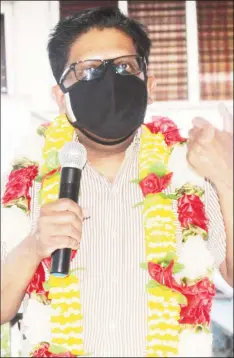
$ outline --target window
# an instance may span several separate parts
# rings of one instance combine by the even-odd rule
[[[60,1],[60,16],[63,17],[64,17],[70,14],[81,11],[88,8],[105,6],[109,6],[118,7],[118,1],[107,0],[105,1],[89,1],[85,0],[87,1]]]
[[[147,26],[152,43],[149,72],[157,78],[157,87],[154,99],[158,102],[173,101],[187,101],[191,103],[196,103],[201,100],[232,100],[233,96],[233,1],[128,1],[128,12],[130,16]]]
[[[186,36],[186,24],[185,1],[129,1],[128,4],[129,15],[145,25],[148,29],[150,37],[152,41],[152,46],[150,58],[149,74],[153,74],[157,79],[157,87],[154,99],[158,101],[166,101],[185,100],[188,98],[187,75],[187,59]]]
[[[7,85],[6,66],[6,59],[5,42],[5,29],[4,16],[5,15],[1,14],[1,93],[7,93]]]
[[[198,36],[199,44],[200,85],[201,100],[215,100],[232,99],[233,95],[233,84],[232,80],[233,76],[233,1],[197,1]]]

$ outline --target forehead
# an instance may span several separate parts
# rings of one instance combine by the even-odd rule
[[[70,49],[68,60],[68,63],[72,63],[80,60],[91,59],[109,59],[114,58],[120,56],[131,54],[135,54],[136,50],[132,39],[128,35],[123,32],[119,30],[110,28],[101,30],[99,29],[94,29],[90,30],[86,33],[81,35],[73,44]]]

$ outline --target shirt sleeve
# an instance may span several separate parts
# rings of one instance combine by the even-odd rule
[[[208,180],[205,183],[205,202],[206,210],[209,221],[209,230],[208,243],[208,247],[212,253],[215,261],[215,266],[218,270],[221,263],[225,260],[226,254],[226,236],[225,227],[220,205],[219,199],[216,190],[212,184]]]
[[[8,254],[10,252],[24,240],[31,231],[30,218],[24,211],[16,207],[8,208],[1,207],[1,224],[2,222],[1,229],[1,259],[4,260]]]
[[[32,229],[32,212],[29,216],[21,209],[13,205],[11,208],[6,208],[1,205],[1,259],[4,260],[10,251],[11,251],[17,246],[28,236]],[[44,139],[37,134],[34,127],[38,127],[39,125],[37,122],[32,124],[31,131],[25,135],[16,151],[15,160],[18,160],[25,157],[32,161],[39,162],[37,163],[41,165],[42,157],[41,153],[44,142]],[[12,169],[12,163],[9,163],[8,167],[5,172],[1,174],[1,197],[4,195],[6,184],[8,180],[8,177]],[[34,191],[32,187],[31,192],[32,198]]]

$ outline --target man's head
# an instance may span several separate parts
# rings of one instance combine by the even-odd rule
[[[91,132],[96,125],[101,128],[100,120],[107,121],[106,116],[114,122],[110,124],[113,133],[113,124],[118,119],[126,121],[121,107],[132,107],[135,118],[134,108],[144,116],[145,107],[138,111],[139,104],[142,108],[147,97],[143,88],[148,80],[148,90],[149,96],[155,82],[152,78],[147,78],[146,73],[151,43],[143,26],[122,14],[117,8],[96,8],[86,10],[60,21],[55,28],[51,35],[48,46],[49,59],[54,76],[58,84],[53,90],[61,113],[66,113],[75,127],[78,122],[77,126],[81,131],[86,126],[79,124],[87,118],[86,122],[92,121],[85,132]],[[108,134],[111,130],[104,122],[105,128],[96,131],[97,137],[102,138],[117,139]],[[123,126],[119,133],[121,139],[124,132]],[[89,117],[100,117],[95,123],[95,118]],[[129,116],[126,110],[125,117]],[[106,60],[114,60],[107,62],[102,62]],[[94,113],[90,108],[95,108]],[[96,60],[90,62],[87,60]],[[99,116],[96,109],[98,108]]]

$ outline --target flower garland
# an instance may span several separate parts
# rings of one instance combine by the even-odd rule
[[[43,287],[45,291],[42,296],[48,298],[50,302],[51,312],[50,322],[51,330],[51,343],[48,348],[49,352],[58,354],[60,353],[66,356],[82,356],[84,353],[82,331],[82,321],[80,297],[79,286],[79,280],[74,276],[70,274],[66,278],[60,278],[50,276],[48,281],[44,282]],[[73,140],[74,133],[74,129],[69,123],[65,115],[58,117],[51,125],[43,128],[41,134],[45,136],[45,144],[43,150],[43,154],[44,164],[41,169],[39,178],[42,182],[40,194],[41,205],[58,199],[60,175],[60,170],[58,158],[58,151],[63,147],[66,142]],[[49,272],[52,259],[48,258],[42,262]],[[36,350],[40,353],[40,349],[44,347],[43,341]],[[71,260],[75,257],[77,251],[73,250]],[[26,291],[30,294],[32,292],[30,284]],[[31,356],[36,356],[35,350]],[[38,270],[35,274],[37,276]]]
[[[211,346],[211,335],[209,331],[211,300],[215,293],[214,286],[211,280],[212,270],[212,260],[205,241],[208,234],[208,224],[202,199],[204,194],[203,188],[185,180],[182,186],[176,188],[173,194],[168,195],[163,192],[173,180],[174,172],[170,171],[170,157],[187,141],[179,135],[178,129],[172,121],[167,118],[155,117],[151,123],[142,126],[142,131],[139,158],[139,178],[133,181],[141,187],[144,198],[142,203],[146,261],[141,267],[148,270],[149,280],[147,285],[148,299],[148,316],[147,320],[148,330],[146,341],[146,357],[170,357],[174,356],[187,357],[191,351],[191,343],[198,356],[209,356],[210,352],[205,353],[204,343],[210,350]],[[84,356],[81,307],[78,278],[71,275],[65,278],[50,277],[46,282],[46,275],[49,271],[51,259],[47,258],[40,264],[31,281],[26,291],[31,298],[35,297],[42,304],[50,307],[50,326],[51,338],[46,342],[40,342],[31,353],[32,357],[75,356]],[[17,164],[10,175],[3,198],[3,204],[8,207],[15,205],[23,209],[28,213],[30,209],[30,196],[29,191],[34,179],[41,181],[40,202],[44,204],[57,199],[59,189],[60,171],[58,159],[58,152],[66,142],[73,140],[74,130],[67,120],[66,116],[59,116],[52,124],[39,128],[39,134],[45,136],[45,144],[43,150],[44,163],[38,176],[38,167],[35,163],[24,160],[24,164]],[[183,240],[179,253],[177,248],[176,225],[177,220],[180,224]],[[203,253],[205,259],[201,265],[194,259]],[[174,214],[173,206],[176,202],[177,215]],[[77,254],[73,250],[71,260]],[[18,184],[20,190],[15,189]]]
[[[186,140],[180,137],[178,129],[172,121],[166,118],[155,118],[152,123],[146,124],[143,128],[139,159],[139,179],[135,181],[140,185],[144,196],[143,207],[144,233],[145,241],[146,265],[151,280],[147,283],[148,299],[148,331],[146,353],[147,357],[163,357],[182,356],[183,347],[181,343],[184,331],[191,333],[196,332],[209,332],[211,301],[215,293],[214,286],[208,277],[211,272],[211,267],[203,272],[203,276],[186,278],[183,274],[185,267],[180,261],[177,251],[176,226],[176,217],[173,210],[173,201],[177,200],[177,208],[178,220],[181,226],[184,246],[194,239],[198,242],[207,238],[208,231],[207,220],[203,203],[200,197],[204,195],[202,188],[185,182],[183,186],[175,191],[171,196],[162,192],[169,184],[173,177],[173,173],[168,171],[168,165],[169,157],[176,145],[182,145]],[[204,245],[201,252],[193,253],[199,255],[203,250],[208,250]],[[189,356],[189,351],[187,351],[185,356]],[[199,245],[197,249],[202,249]],[[208,346],[210,346],[208,337]]]

